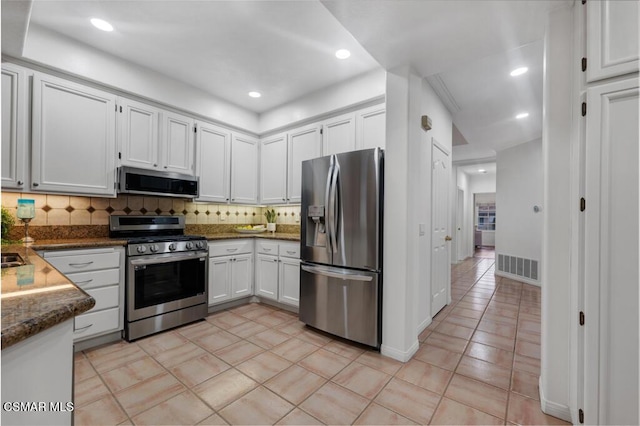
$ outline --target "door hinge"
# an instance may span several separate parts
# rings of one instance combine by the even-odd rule
[[[586,210],[586,201],[584,197],[583,196],[580,200],[580,211],[583,212]]]
[[[579,423],[583,424],[584,422],[584,411],[581,409],[580,408],[578,413],[579,415]]]
[[[122,157],[121,152],[118,152],[118,158],[121,159]]]
[[[323,128],[320,129],[320,134],[323,135]]]
[[[588,0],[582,0],[582,4],[585,5],[587,1]]]
[[[119,107],[119,112],[122,113],[122,106]]]
[[[194,130],[193,128],[194,133],[197,133],[197,126],[194,126]]]
[[[587,106],[586,102],[583,102],[581,108],[581,113],[583,117],[586,116],[587,112]]]
[[[587,68],[587,58],[585,57],[583,57],[581,61],[581,68],[583,72],[585,72]]]
[[[580,311],[579,314],[579,323],[582,327],[585,323],[585,315],[583,311]]]

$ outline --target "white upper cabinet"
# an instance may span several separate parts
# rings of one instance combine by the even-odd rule
[[[159,170],[194,175],[194,121],[189,117],[164,110],[139,102],[119,97],[118,119],[119,141],[122,165],[154,170]]]
[[[355,114],[349,113],[329,119],[323,122],[322,129],[324,155],[329,155],[352,151],[356,150],[355,135]]]
[[[171,112],[165,111],[162,115],[162,130],[161,135],[162,161],[164,170],[172,172],[187,174],[194,174],[193,160],[194,146],[194,123],[192,118]]]
[[[356,149],[360,150],[374,148],[385,148],[386,134],[386,121],[385,104],[377,105],[360,110],[356,112]]]
[[[287,134],[283,133],[261,140],[260,197],[261,203],[270,204],[285,203],[287,195]]]
[[[636,1],[587,1],[587,81],[590,82],[638,71],[639,65],[640,40],[638,36],[639,30],[638,20],[640,3]]]
[[[121,152],[121,165],[150,169],[158,169],[159,163],[158,158],[159,152],[158,148],[159,140],[158,136],[159,122],[161,111],[158,109],[142,103],[123,98],[118,98],[119,108],[118,122],[119,136],[119,141]]]
[[[43,74],[35,73],[33,83],[32,150],[31,191],[71,193],[110,196],[115,196],[116,139],[115,134],[115,95]]]
[[[199,178],[199,196],[198,201],[220,202],[225,203],[229,201],[230,197],[231,132],[223,128],[204,122],[197,122],[196,169],[196,174]]]
[[[258,200],[258,151],[259,147],[258,140],[254,138],[240,134],[233,134],[232,139],[231,172],[231,203],[257,204]]]
[[[301,203],[301,182],[302,162],[304,161],[322,156],[322,142],[320,130],[320,125],[314,123],[314,125],[303,127],[289,132],[288,154],[288,171],[287,198],[290,203]]]
[[[26,169],[25,155],[27,142],[28,102],[28,76],[24,70],[11,64],[2,64],[2,132],[1,173],[3,189],[21,189],[25,187]]]

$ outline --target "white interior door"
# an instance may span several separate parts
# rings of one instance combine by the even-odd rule
[[[585,281],[585,363],[584,367],[585,405],[585,424],[639,424],[638,406],[640,381],[639,374],[639,274],[638,267],[639,245],[639,167],[638,163],[639,147],[639,94],[637,77],[596,86],[586,90],[588,110],[586,136]]]
[[[432,145],[432,221],[431,288],[431,311],[433,317],[447,304],[450,269],[449,256],[448,231],[449,205],[448,201],[450,173],[450,161],[449,154],[442,149],[434,139]]]
[[[464,238],[464,198],[465,194],[463,189],[457,188],[456,218],[456,224],[455,241],[454,239],[456,250],[456,261],[464,260],[465,256],[465,251],[464,253],[465,245],[463,240]]]

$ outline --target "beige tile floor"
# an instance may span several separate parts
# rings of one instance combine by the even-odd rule
[[[540,288],[494,276],[493,252],[485,250],[452,268],[452,304],[444,308],[420,336],[420,348],[411,361],[403,364],[360,346],[351,344],[305,327],[293,314],[261,304],[250,304],[211,315],[204,321],[131,343],[119,342],[75,354],[75,424],[150,424],[154,425],[283,424],[560,424],[565,422],[541,413],[537,386],[540,366]]]

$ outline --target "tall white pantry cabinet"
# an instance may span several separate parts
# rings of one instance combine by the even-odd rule
[[[586,78],[582,87],[582,98],[587,100],[582,110],[584,135],[582,142],[584,149],[584,261],[583,265],[584,287],[584,399],[581,404],[584,411],[584,422],[590,424],[639,424],[639,334],[639,275],[638,266],[639,216],[639,77],[639,1],[598,1],[588,0],[586,4]]]

